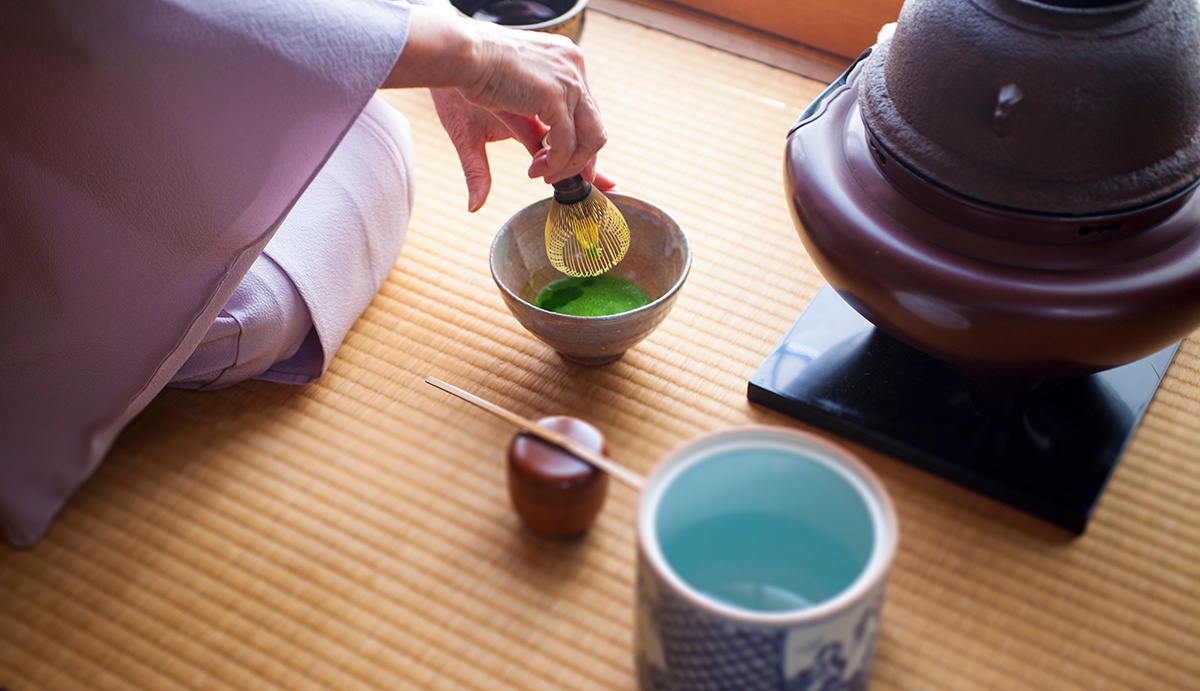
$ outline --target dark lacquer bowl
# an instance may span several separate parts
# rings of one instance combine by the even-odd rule
[[[524,30],[532,30],[563,35],[578,43],[583,31],[588,0],[452,0],[453,6],[466,16]]]

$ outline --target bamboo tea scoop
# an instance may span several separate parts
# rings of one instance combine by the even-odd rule
[[[426,377],[425,382],[458,397],[510,422],[531,434],[564,450],[630,487],[640,491],[644,483],[644,478],[604,455],[584,446],[572,439],[460,388],[433,377]]]

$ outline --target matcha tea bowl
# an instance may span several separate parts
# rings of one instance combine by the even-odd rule
[[[677,223],[665,212],[638,198],[612,193],[607,195],[625,217],[630,229],[630,246],[624,258],[607,272],[592,278],[569,278],[551,265],[545,247],[545,225],[551,202],[549,198],[525,207],[502,225],[491,246],[490,270],[507,307],[525,329],[570,361],[592,367],[618,360],[625,352],[648,336],[666,318],[691,267],[691,251],[687,238]]]

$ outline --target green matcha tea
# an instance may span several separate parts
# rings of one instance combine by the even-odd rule
[[[629,311],[648,304],[650,300],[644,291],[627,279],[611,274],[602,274],[594,277],[567,277],[554,281],[541,290],[534,301],[535,306],[548,311],[577,316],[606,316]]]

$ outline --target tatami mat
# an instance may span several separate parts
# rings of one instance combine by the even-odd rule
[[[607,433],[613,456],[643,473],[668,449],[699,433],[743,423],[801,424],[746,402],[746,382],[822,283],[792,228],[783,193],[782,156],[787,127],[824,85],[595,12],[581,40],[611,139],[601,162],[627,193],[663,207],[679,221],[694,245],[694,269],[670,317],[654,334],[615,364],[592,370],[566,363],[520,328],[505,309],[487,271],[488,248],[495,229],[513,212],[548,195],[543,183],[526,179],[527,155],[511,142],[491,147],[495,186],[484,210],[469,215],[459,164],[425,93],[388,95],[413,122],[417,143],[419,197],[409,239],[388,282],[349,337],[327,377],[306,389],[254,383],[215,393],[166,392],[126,431],[108,460],[69,505],[44,541],[31,551],[0,550],[0,683],[13,691],[52,689],[633,689],[634,493],[616,484],[594,529],[581,541],[548,541],[523,530],[508,505],[501,460],[513,428],[423,383],[428,374],[464,386],[528,416],[563,413],[585,417]],[[1183,346],[1084,537],[1067,532],[853,444],[887,484],[898,504],[903,533],[884,614],[874,689],[1189,689],[1200,681],[1200,344],[1193,335]]]

